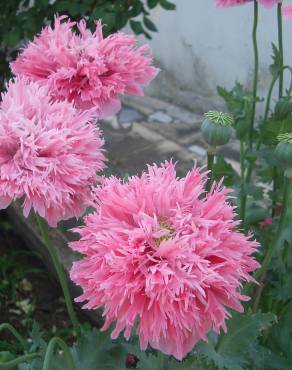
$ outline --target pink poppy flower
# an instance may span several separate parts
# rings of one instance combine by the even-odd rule
[[[152,66],[152,57],[148,46],[136,47],[136,38],[122,33],[116,33],[103,39],[101,22],[97,22],[94,34],[87,28],[85,21],[81,20],[77,25],[78,33],[74,32],[73,27],[77,24],[66,17],[55,17],[54,28],[46,27],[21,53],[11,67],[14,74],[28,77],[33,81],[37,81],[49,85],[52,96],[60,100],[68,100],[74,102],[77,108],[84,109],[96,107],[96,114],[99,118],[115,114],[120,108],[120,94],[143,95],[143,90],[158,73],[158,69]]]
[[[117,338],[122,331],[128,340],[136,322],[141,349],[145,350],[149,344],[153,347],[180,360],[190,351],[199,340],[207,340],[207,334],[212,327],[217,333],[222,328],[226,330],[225,320],[230,317],[228,307],[243,312],[241,301],[245,301],[249,298],[239,293],[239,289],[244,281],[254,281],[250,273],[260,266],[252,256],[259,246],[251,237],[237,231],[234,208],[228,202],[228,190],[220,185],[214,184],[210,192],[206,193],[204,189],[207,176],[196,167],[183,178],[178,180],[173,162],[166,162],[159,167],[153,164],[141,177],[133,176],[126,183],[114,177],[107,179],[95,190],[94,197],[95,212],[85,217],[85,226],[74,230],[81,235],[81,239],[70,244],[71,248],[85,256],[74,264],[71,271],[71,279],[83,288],[83,294],[76,300],[80,302],[88,302],[83,306],[88,309],[104,308],[105,321],[102,330],[106,330],[114,321],[116,325],[111,338]]]
[[[10,82],[7,87],[7,92],[2,95],[2,101],[0,109],[0,209],[6,208],[14,200],[23,198],[23,212],[26,217],[32,208],[48,221],[51,226],[56,226],[57,222],[74,216],[78,217],[83,213],[85,206],[85,201],[89,195],[90,186],[97,184],[97,172],[103,168],[105,158],[101,149],[103,142],[98,129],[93,123],[91,112],[79,112],[70,102],[51,102],[46,86],[41,87],[36,83],[27,84],[23,79],[19,79],[14,82]]]

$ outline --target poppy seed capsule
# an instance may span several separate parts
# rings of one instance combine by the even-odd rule
[[[232,129],[231,125],[233,124],[233,119],[231,115],[220,112],[212,111],[205,114],[206,119],[204,120],[201,128],[202,134],[204,139],[209,145],[214,147],[223,145],[227,143],[230,139],[232,134]]]
[[[277,159],[280,163],[286,174],[287,176],[289,173],[289,178],[292,173],[292,134],[290,133],[285,133],[287,134],[282,134],[278,136],[279,143],[277,145],[275,151],[275,155]]]

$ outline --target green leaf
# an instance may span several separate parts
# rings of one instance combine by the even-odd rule
[[[151,9],[157,6],[158,4],[158,0],[147,0],[147,4],[149,8],[150,9]]]
[[[282,133],[291,133],[292,131],[292,118],[291,116],[280,122],[272,119],[271,119],[266,122],[260,127],[262,136],[262,140],[264,144],[269,145],[275,145],[278,143],[277,138],[278,135]]]
[[[227,327],[227,334],[220,337],[217,347],[217,352],[224,356],[234,356],[240,358],[244,361],[243,354],[250,344],[252,342],[261,335],[262,331],[273,324],[276,320],[276,316],[271,313],[259,313],[251,315],[242,315],[235,313],[229,321]]]
[[[291,97],[283,97],[279,99],[276,104],[275,107],[273,118],[278,121],[282,121],[290,116],[292,112],[292,106]]]
[[[257,207],[251,207],[247,209],[246,214],[246,221],[245,219],[246,225],[255,225],[267,218],[269,214],[267,209],[264,209],[259,206],[255,206]]]
[[[139,360],[136,368],[140,370],[160,370],[159,362],[158,361],[158,357],[152,354],[146,354],[148,353],[142,351],[136,346],[129,344],[124,344],[124,346],[128,352],[136,356]]]
[[[129,14],[129,18],[133,18],[139,15],[143,12],[143,4],[139,1],[135,1],[134,5],[133,5],[128,13]]]
[[[11,48],[15,47],[20,40],[21,36],[19,30],[17,29],[12,30],[12,31],[5,34],[4,33],[3,41],[6,46]]]
[[[108,332],[101,332],[97,329],[94,329],[89,332],[83,332],[82,334],[72,348],[72,356],[74,360],[74,363],[77,369],[97,370],[97,365],[102,367],[103,370],[108,369],[124,369],[126,353],[122,346],[118,343],[111,340]]]
[[[199,343],[197,349],[200,356],[206,359],[209,363],[213,363],[219,370],[245,370],[248,366],[248,357],[249,349],[252,344],[262,333],[265,330],[275,322],[276,318],[274,314],[270,313],[263,314],[259,313],[251,315],[244,315],[234,312],[232,318],[228,321],[226,334],[222,333],[220,336],[217,344],[211,343]]]
[[[250,346],[249,353],[252,365],[251,369],[256,370],[276,370],[274,369],[281,370],[290,370],[291,367],[287,360],[283,358],[279,355],[274,353],[268,348],[255,343]]]
[[[239,182],[239,176],[230,164],[226,161],[222,155],[218,155],[218,156],[215,163],[213,167],[213,175],[215,180],[220,181],[224,176],[224,184],[227,186],[231,186]]]
[[[143,22],[146,27],[147,28],[151,31],[156,32],[158,31],[155,25],[149,18],[145,17],[143,17]]]
[[[176,9],[176,5],[166,0],[159,0],[160,6],[165,9],[168,10],[174,10]]]
[[[135,21],[131,20],[130,23],[130,25],[135,34],[140,34],[144,33],[144,28],[143,30],[142,23],[139,21]]]
[[[290,300],[290,304],[287,305],[286,308],[279,318],[278,324],[273,327],[269,334],[268,342],[273,352],[280,354],[289,361],[291,366],[292,360],[292,349],[291,345],[292,339],[292,303]]]

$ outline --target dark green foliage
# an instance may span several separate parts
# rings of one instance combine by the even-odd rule
[[[105,25],[103,30],[105,35],[107,35],[117,31],[124,27],[131,19],[142,15],[143,21],[133,20],[129,23],[132,29],[136,34],[144,34],[146,37],[151,38],[150,32],[154,32],[158,30],[149,17],[150,11],[154,8],[159,5],[164,9],[171,10],[175,9],[175,5],[165,0],[148,0],[146,3],[141,0],[57,0],[53,3],[48,0],[39,0],[32,2],[28,0],[21,1],[17,0],[10,0],[8,1],[0,1],[0,38],[1,42],[0,55],[0,87],[3,87],[4,82],[10,77],[9,62],[16,57],[19,47],[26,41],[31,39],[39,32],[45,23],[52,21],[54,14],[56,13],[69,15],[73,20],[78,20],[83,17],[88,17],[89,26],[93,29],[95,20],[101,19]]]
[[[244,88],[243,85],[236,81],[234,88],[229,91],[224,88],[218,85],[217,90],[220,96],[224,99],[226,106],[228,110],[233,116],[235,120],[235,124],[234,126],[236,130],[236,135],[239,140],[245,137],[247,133],[249,128],[252,106],[252,93]]]

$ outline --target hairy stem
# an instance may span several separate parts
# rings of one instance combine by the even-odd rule
[[[75,331],[78,333],[80,332],[80,325],[77,319],[72,302],[67,281],[64,270],[61,264],[49,234],[48,226],[44,219],[43,219],[36,214],[36,217],[41,234],[50,256],[57,274],[60,284],[62,288],[67,309],[68,314]]]

